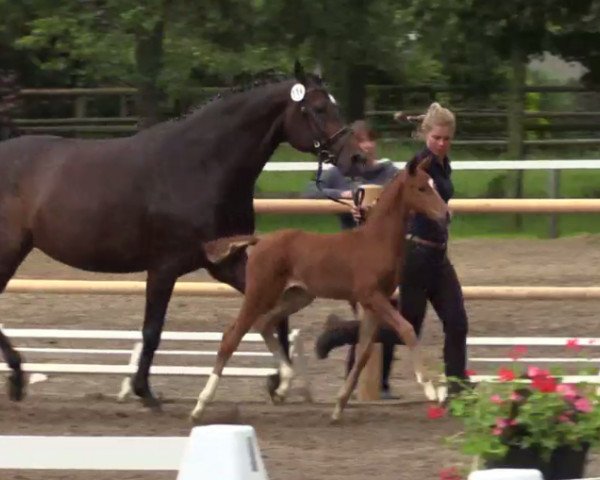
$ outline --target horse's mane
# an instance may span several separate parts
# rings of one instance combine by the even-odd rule
[[[250,74],[251,73],[243,73],[234,77],[232,86],[227,86],[200,104],[193,106],[186,112],[176,117],[171,118],[158,123],[146,129],[137,132],[138,135],[151,130],[156,133],[181,124],[192,117],[199,114],[212,105],[216,103],[235,96],[239,94],[253,90],[266,85],[277,84],[295,79],[292,75],[270,68]],[[306,80],[320,86],[325,84],[319,75],[306,72]]]
[[[181,121],[198,112],[217,101],[225,99],[242,92],[246,92],[267,85],[281,83],[293,79],[292,75],[271,68],[252,73],[245,72],[237,75],[233,78],[233,85],[226,87],[203,102],[190,108],[186,113],[176,118],[169,120],[169,122],[176,122]],[[306,73],[307,80],[320,85],[324,84],[320,76],[310,73]]]

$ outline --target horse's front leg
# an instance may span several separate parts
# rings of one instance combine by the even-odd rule
[[[396,331],[397,335],[403,340],[404,344],[408,346],[414,372],[418,383],[423,386],[425,395],[429,400],[435,400],[438,398],[436,389],[424,364],[422,356],[422,351],[419,345],[419,341],[413,326],[390,304],[389,300],[382,294],[375,294],[370,301],[369,304],[379,319],[385,324]]]
[[[151,391],[148,379],[150,368],[152,364],[155,352],[158,348],[165,320],[166,311],[178,276],[169,273],[149,271],[146,286],[146,301],[144,321],[142,330],[143,344],[137,371],[132,380],[132,387],[135,394],[140,397],[145,406],[155,409],[160,409],[160,402]]]

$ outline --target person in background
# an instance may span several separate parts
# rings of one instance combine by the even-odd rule
[[[364,173],[359,177],[352,179],[343,176],[335,165],[322,173],[321,191],[313,180],[302,196],[306,198],[331,198],[352,200],[355,189],[363,184],[373,184],[384,185],[397,174],[398,170],[391,161],[379,161],[377,152],[376,135],[365,120],[358,120],[352,124],[353,134],[357,137],[360,148],[364,151],[367,160]],[[395,336],[389,331],[383,342],[383,351],[384,365],[382,375],[382,398],[391,398],[389,380],[395,345]],[[326,318],[326,330],[334,332],[336,326],[341,326],[351,322],[346,322],[333,313]],[[339,216],[342,229],[351,229],[357,225],[357,221],[350,212]],[[346,364],[346,375],[349,373],[354,363],[355,353],[355,342],[350,342],[350,347]],[[319,356],[319,348],[316,352]]]
[[[459,382],[448,382],[448,396],[458,393],[468,382],[466,371],[468,321],[460,282],[447,253],[449,235],[448,224],[442,226],[421,214],[413,214],[407,226],[407,240],[398,307],[400,312],[413,326],[420,337],[428,300],[432,305],[442,323],[445,337],[443,352],[446,377],[459,378]],[[436,102],[431,104],[425,115],[418,117],[420,125],[416,133],[426,146],[414,156],[419,159],[432,158],[428,171],[440,195],[447,204],[455,192],[451,176],[452,171],[448,155],[456,127],[455,117],[453,113]],[[317,356],[324,359],[332,349],[347,344],[356,344],[358,340],[359,321],[328,323],[316,343]],[[401,340],[391,330],[381,329],[376,340],[384,345],[392,339],[395,344],[402,344]],[[352,213],[357,218],[361,218],[363,213],[356,206]],[[398,120],[407,118],[399,113],[394,117]]]

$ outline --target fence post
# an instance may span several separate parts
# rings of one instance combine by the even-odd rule
[[[556,169],[550,169],[548,175],[548,194],[549,198],[560,198],[560,170]],[[549,238],[556,238],[560,235],[559,228],[559,217],[557,213],[550,214],[549,231]]]

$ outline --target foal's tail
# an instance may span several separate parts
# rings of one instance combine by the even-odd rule
[[[203,244],[205,253],[208,261],[214,264],[218,264],[241,249],[245,249],[249,246],[255,245],[259,241],[259,237],[252,235],[240,235],[238,236],[225,237],[210,241]]]

